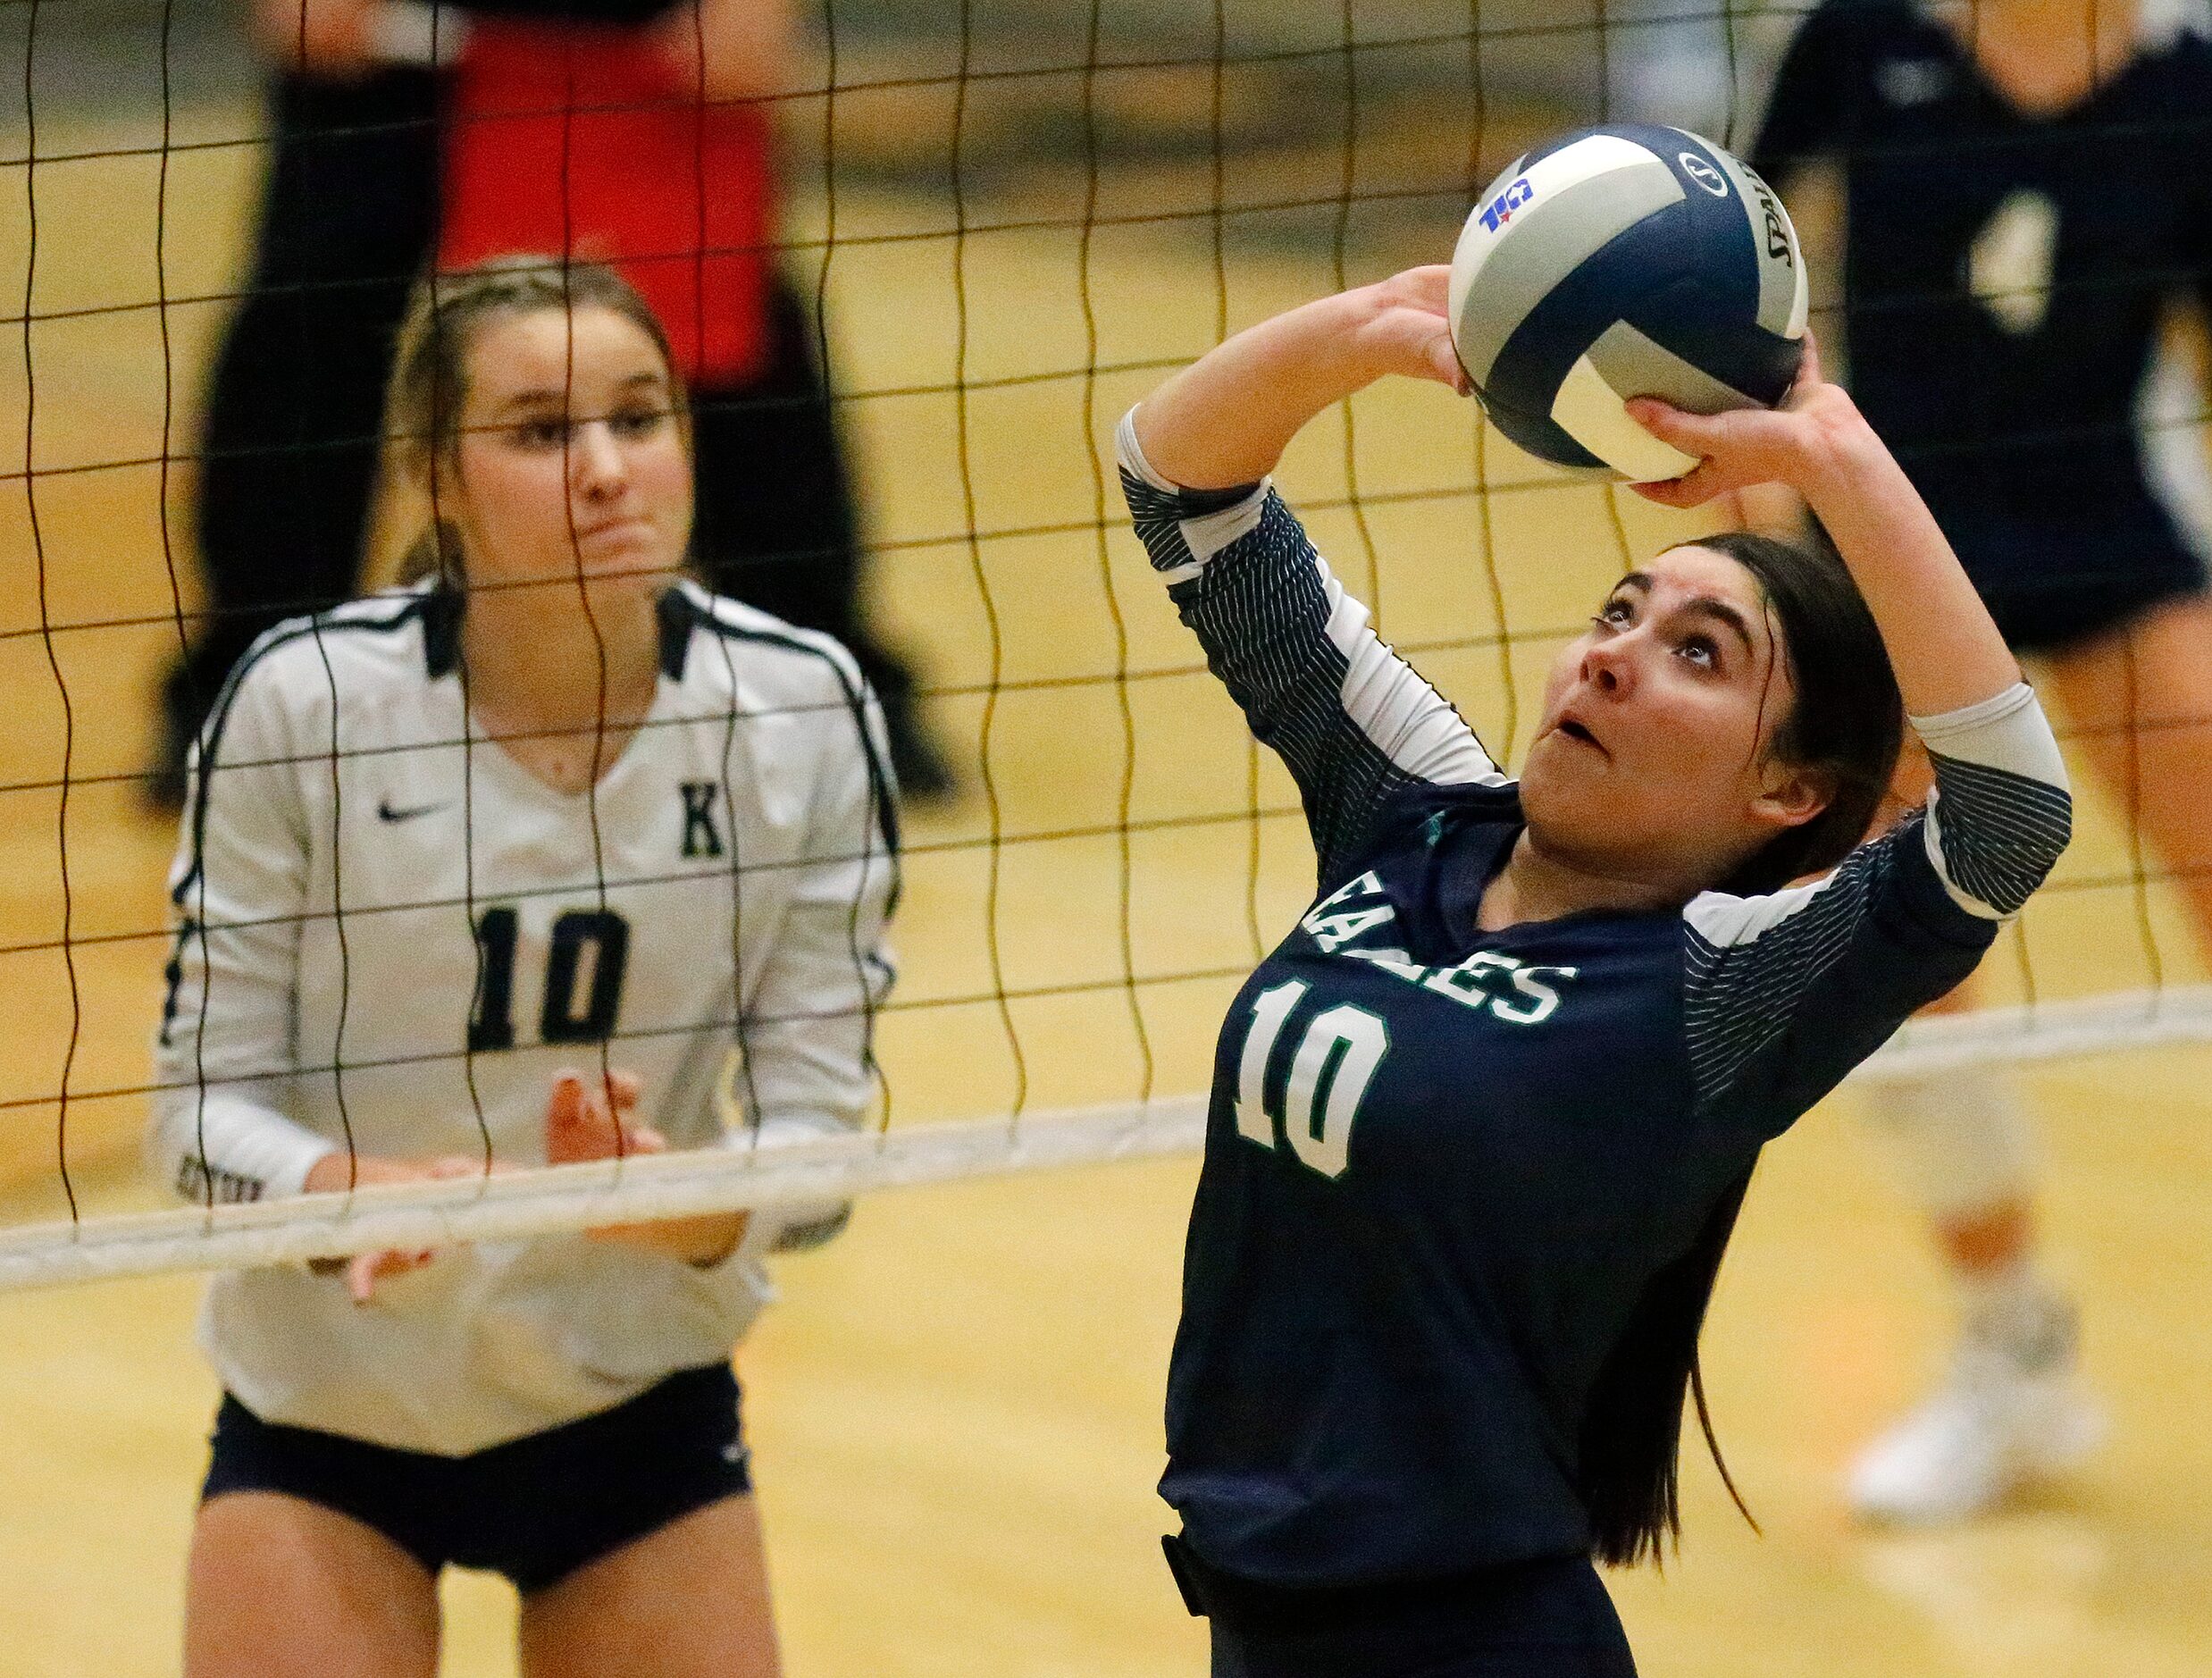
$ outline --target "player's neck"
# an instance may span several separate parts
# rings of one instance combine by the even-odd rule
[[[1518,924],[1554,920],[1573,914],[1595,911],[1632,912],[1675,908],[1695,893],[1679,882],[1583,863],[1552,852],[1524,827],[1506,863],[1484,893],[1476,918],[1481,930],[1496,932]]]
[[[2029,115],[2052,115],[2082,100],[2126,65],[2137,52],[2139,8],[2135,0],[1980,0],[1971,9],[1947,15],[1948,23],[1991,84],[2015,106]]]
[[[559,744],[616,729],[624,739],[650,709],[658,679],[659,629],[652,595],[643,590],[596,591],[587,614],[571,585],[486,591],[471,599],[462,623],[462,650],[471,712],[484,733],[532,754],[535,740],[557,754]]]

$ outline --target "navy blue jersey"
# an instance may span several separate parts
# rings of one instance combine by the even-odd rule
[[[2143,42],[2132,62],[2076,105],[2048,117],[2023,113],[1990,83],[1952,30],[1910,0],[1826,0],[1800,28],[1779,72],[1752,163],[1785,191],[1794,168],[1812,156],[1833,156],[1843,166],[1848,229],[1844,276],[1853,396],[1957,540],[1989,523],[2129,525],[2126,541],[2155,541],[2135,411],[2162,313],[2170,303],[2205,296],[2212,251],[2212,43],[2177,23]]]
[[[1959,983],[2064,847],[2069,808],[2055,744],[2025,687],[1923,728],[1935,757],[1940,808],[1860,848],[1827,880],[1758,899],[1706,894],[1677,912],[1588,913],[1484,933],[1476,909],[1522,827],[1517,793],[1450,706],[1378,641],[1271,490],[1202,496],[1176,491],[1146,468],[1124,421],[1123,477],[1140,534],[1218,675],[1297,778],[1320,861],[1314,905],[1239,992],[1220,1036],[1168,1399],[1169,1466],[1161,1488],[1202,1559],[1239,1577],[1295,1587],[1410,1579],[1588,1548],[1591,1536],[1575,1490],[1579,1428],[1593,1382],[1653,1272],[1680,1254],[1759,1152],[1918,1008]]]

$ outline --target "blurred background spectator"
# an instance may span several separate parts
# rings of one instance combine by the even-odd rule
[[[493,253],[489,246],[644,258],[632,277],[662,306],[692,300],[670,323],[697,389],[700,502],[694,555],[709,584],[850,645],[885,702],[901,782],[918,796],[949,791],[950,771],[915,714],[909,671],[870,633],[862,614],[860,523],[814,323],[774,260],[772,103],[798,85],[798,55],[787,0],[498,0],[487,13],[373,0],[256,0],[253,35],[272,71],[275,131],[246,290],[214,362],[206,403],[195,527],[208,598],[197,636],[165,680],[158,795],[180,797],[183,753],[239,651],[278,618],[347,598],[358,585],[381,449],[376,426],[393,333],[409,282],[436,252],[457,263]],[[559,191],[569,173],[592,181],[619,176],[626,196]],[[627,227],[593,226],[588,213],[627,204]],[[442,192],[465,222],[440,240]]]

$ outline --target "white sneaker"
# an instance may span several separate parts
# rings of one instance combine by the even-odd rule
[[[2077,1464],[2102,1440],[2107,1428],[2104,1414],[2082,1389],[2077,1365],[2075,1313],[2070,1305],[2054,1300],[2036,1312],[2033,1323],[1969,1324],[1955,1352],[1948,1377],[1937,1393],[1864,1450],[1849,1473],[1846,1493],[1854,1512],[1864,1520],[1910,1525],[1931,1525],[1963,1520],[1984,1512],[2033,1478]]]

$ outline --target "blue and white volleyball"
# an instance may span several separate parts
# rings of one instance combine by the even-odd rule
[[[1623,410],[1627,398],[1649,394],[1702,415],[1780,401],[1801,363],[1808,296],[1795,231],[1777,195],[1729,152],[1681,129],[1619,122],[1579,130],[1524,155],[1484,191],[1455,248],[1449,295],[1451,329],[1458,355],[1492,422],[1515,444],[1546,461],[1647,482],[1682,475],[1697,463],[1643,431]]]

